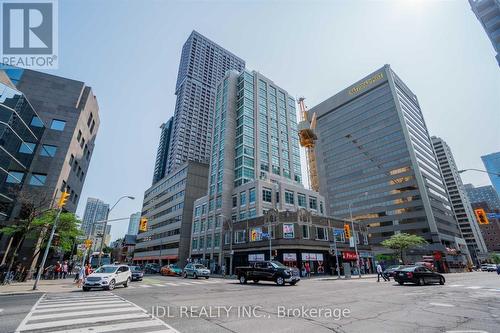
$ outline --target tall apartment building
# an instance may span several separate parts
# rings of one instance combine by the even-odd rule
[[[109,208],[109,204],[104,203],[102,200],[95,198],[88,197],[82,221],[81,229],[86,236],[97,235],[102,234],[103,232],[104,223],[97,223],[95,222],[104,221],[107,217]]]
[[[432,136],[431,139],[436,156],[439,165],[446,189],[448,193],[456,220],[457,220],[464,239],[466,242],[474,262],[478,262],[482,257],[484,260],[487,254],[487,249],[479,226],[466,193],[451,150],[448,144],[442,139],[438,137]]]
[[[388,64],[309,110],[309,117],[316,112],[318,139],[316,149],[321,194],[325,196],[328,214],[349,219],[349,206],[352,205],[353,219],[360,220],[370,229],[371,244],[377,244],[396,233],[403,232],[420,235],[431,243],[426,249],[427,253],[435,250],[446,254],[446,247],[460,249],[467,253],[467,248],[452,210],[417,97],[394,72]]]
[[[2,75],[2,82],[8,82],[8,86],[22,93],[32,109],[36,112],[31,119],[26,119],[24,126],[24,131],[32,131],[36,138],[27,134],[22,134],[23,142],[16,139],[7,143],[10,150],[15,149],[14,145],[19,145],[17,151],[21,154],[31,155],[29,170],[18,165],[11,164],[8,173],[15,175],[16,180],[22,180],[17,186],[22,189],[22,193],[45,200],[48,208],[60,195],[61,191],[65,190],[70,193],[70,197],[65,207],[66,211],[75,212],[76,210],[93,151],[95,138],[99,127],[99,110],[97,101],[90,87],[83,82],[25,69],[10,67],[3,67],[0,71]],[[32,240],[27,240],[23,244],[19,257],[30,259],[37,245]],[[23,204],[14,204],[5,223],[11,223],[17,219],[22,209]],[[1,235],[0,248],[3,252],[7,248],[10,237]],[[9,113],[5,112],[6,118]]]
[[[141,216],[141,212],[137,212],[135,213],[130,215],[127,234],[130,235],[137,235],[138,233],[139,224]]]
[[[137,264],[152,262],[163,264],[176,263],[183,267],[189,255],[193,206],[195,199],[205,194],[207,190],[208,165],[192,161],[188,161],[179,167],[175,172],[168,174],[145,191],[142,211],[141,215],[148,219],[148,230],[137,235],[133,261]]]
[[[483,208],[486,213],[493,213],[500,214],[500,197],[492,186],[475,187],[471,184],[466,184],[465,188],[473,209]],[[492,252],[496,252],[500,251],[500,218],[489,217],[489,224],[479,224],[481,231],[487,247],[488,251]]]
[[[489,177],[491,182],[497,193],[500,197],[500,152],[496,152],[481,157],[482,160],[487,172],[489,173]]]
[[[236,226],[250,219],[264,215],[271,209],[294,211],[304,207],[318,215],[324,215],[324,199],[318,193],[305,189],[301,183],[300,155],[297,131],[296,101],[286,91],[258,72],[245,71],[240,72],[229,71],[217,87],[213,128],[208,193],[195,202],[191,256],[209,260],[212,264],[217,263],[221,265],[220,249],[221,221],[224,220]]]
[[[177,80],[175,93],[177,97],[173,120],[166,173],[170,173],[185,161],[191,160],[208,163],[210,156],[210,152],[213,112],[215,104],[215,93],[216,85],[229,69],[234,69],[240,71],[245,67],[245,62],[236,56],[197,32],[193,31],[183,46]]]
[[[167,165],[168,153],[170,145],[171,135],[173,124],[173,118],[170,118],[167,122],[162,124],[160,127],[161,131],[159,144],[158,147],[153,178],[153,184],[160,180],[165,176]]]
[[[472,10],[483,27],[487,34],[497,54],[496,58],[500,67],[500,0],[469,0],[470,5]]]

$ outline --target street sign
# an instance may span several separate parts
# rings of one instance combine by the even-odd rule
[[[345,232],[341,229],[333,229],[333,233],[335,236],[339,236],[343,234]]]
[[[500,213],[488,213],[486,214],[488,219],[500,219]]]
[[[261,238],[264,239],[268,239],[269,237],[269,233],[265,232],[262,232],[261,234]]]
[[[354,241],[354,237],[350,237],[349,240],[349,245],[350,247],[354,247],[355,246]]]

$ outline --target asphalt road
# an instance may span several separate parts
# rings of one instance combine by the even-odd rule
[[[279,287],[272,283],[265,283],[241,285],[236,281],[212,278],[195,280],[171,277],[149,276],[141,282],[134,282],[127,288],[119,287],[112,291],[48,293],[41,298],[37,294],[24,295],[0,296],[0,332],[13,332],[17,326],[20,332],[109,332],[177,332],[385,332],[500,332],[500,277],[496,273],[476,272],[446,275],[447,281],[444,286],[437,285],[419,286],[408,285],[400,286],[393,281],[376,283],[376,279],[360,279],[354,278],[350,280],[316,279],[303,280],[296,286]]]
[[[7,333],[14,332],[23,319],[30,311],[33,306],[42,295],[41,293],[36,293],[32,294],[20,294],[4,295],[0,295],[0,333]]]

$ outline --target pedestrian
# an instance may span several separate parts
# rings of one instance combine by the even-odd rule
[[[92,271],[91,267],[89,263],[88,262],[85,266],[85,277],[86,277],[92,273]]]
[[[497,264],[497,270],[496,268],[497,274],[498,275],[500,275],[500,264]]]
[[[54,271],[55,273],[55,279],[57,279],[61,277],[62,270],[62,266],[60,262],[58,261],[57,260]]]
[[[380,277],[383,276],[381,277],[385,280],[383,281],[388,281],[387,277],[384,275],[383,270],[383,269],[380,263],[378,263],[377,266],[377,282],[380,282]]]
[[[311,275],[311,270],[309,262],[307,262],[305,263],[306,277],[308,277],[308,279]]]
[[[65,260],[62,266],[62,271],[63,279],[66,279],[66,277],[68,273],[68,262],[66,261]]]
[[[77,274],[76,273],[77,278],[76,282],[77,286],[77,288],[81,288],[86,274],[86,267],[84,266],[82,266]]]
[[[306,271],[304,263],[302,263],[301,270],[301,276],[304,277],[306,276]]]

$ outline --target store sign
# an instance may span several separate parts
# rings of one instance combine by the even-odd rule
[[[283,224],[283,238],[288,239],[294,238],[294,224]]]
[[[323,254],[321,253],[302,253],[302,260],[305,261],[323,261]]]
[[[342,255],[343,260],[348,260],[352,261],[353,260],[357,260],[357,257],[356,252],[352,251],[344,251],[343,250]]]
[[[378,81],[383,79],[384,78],[383,73],[379,73],[374,76],[364,81],[360,84],[349,90],[349,95],[354,95],[364,90],[369,86]]]
[[[297,257],[296,253],[283,253],[283,261],[286,262],[292,262],[297,261]]]
[[[265,261],[265,257],[264,254],[249,254],[248,257],[248,261],[251,262],[258,262]]]

